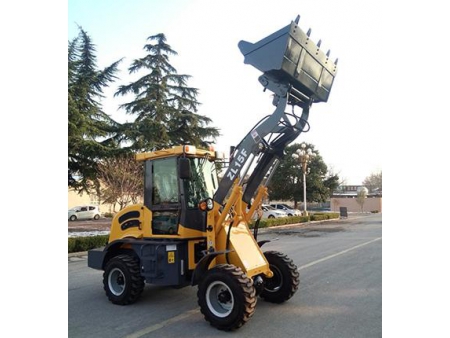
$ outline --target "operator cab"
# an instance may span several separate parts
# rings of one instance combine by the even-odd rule
[[[177,235],[179,224],[186,228],[206,232],[206,213],[198,209],[200,202],[212,197],[218,187],[218,183],[214,152],[204,151],[191,146],[183,146],[174,148],[168,155],[166,150],[164,156],[152,156],[145,160],[145,177],[144,204],[152,213],[152,233],[156,235]]]

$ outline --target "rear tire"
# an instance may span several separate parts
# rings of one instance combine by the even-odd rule
[[[299,283],[299,273],[297,267],[290,258],[286,255],[276,251],[266,251],[264,254],[269,264],[271,270],[275,275],[271,278],[264,278],[265,286],[260,296],[266,301],[274,303],[281,303],[286,301],[292,297],[298,289]]]
[[[93,219],[96,220],[98,220],[100,217],[100,215],[96,214]]]
[[[240,268],[233,265],[225,264],[220,264],[209,270],[200,282],[198,288],[198,302],[201,311],[207,321],[213,326],[221,330],[230,331],[238,328],[245,324],[254,314],[257,299],[255,289],[252,282]]]
[[[108,298],[112,303],[120,305],[127,305],[135,302],[141,294],[145,286],[144,279],[140,274],[140,269],[139,262],[133,257],[129,255],[118,255],[110,260],[107,264],[103,276],[104,289]]]

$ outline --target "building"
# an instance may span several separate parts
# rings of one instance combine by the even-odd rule
[[[114,209],[113,205],[109,204],[100,204],[100,200],[96,194],[92,195],[88,194],[84,192],[80,193],[80,194],[73,190],[69,188],[68,191],[68,209],[72,208],[76,206],[87,205],[95,205],[99,206],[99,211],[100,209],[101,214],[110,213],[114,213]]]
[[[372,191],[367,193],[367,197],[362,205],[362,207],[358,202],[357,197],[359,192],[363,189],[368,189],[361,185],[344,185],[339,187],[336,191],[334,191],[330,200],[330,205],[331,211],[339,212],[341,207],[346,207],[348,212],[382,212],[382,189],[375,189]]]

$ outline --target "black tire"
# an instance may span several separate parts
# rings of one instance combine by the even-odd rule
[[[139,262],[133,257],[129,255],[118,255],[110,260],[107,264],[103,276],[104,289],[108,298],[112,303],[120,305],[126,305],[134,303],[140,296],[145,286],[144,279],[140,274],[140,269]]]
[[[74,221],[78,218],[74,215],[73,215],[72,216],[71,215],[69,219],[70,221]]]
[[[98,220],[100,217],[100,215],[96,214],[93,219],[96,220]]]
[[[281,303],[286,301],[292,297],[298,289],[299,283],[299,273],[297,267],[290,258],[289,259],[286,255],[276,251],[266,251],[264,254],[270,266],[271,270],[274,274],[273,278],[264,278],[264,290],[262,291],[260,296],[266,301],[274,303]]]
[[[199,284],[197,296],[200,309],[206,320],[213,326],[221,330],[228,331],[236,329],[245,324],[254,314],[257,299],[255,289],[252,282],[240,268],[233,265],[225,264],[220,264],[209,270],[207,272]]]
[[[269,215],[268,218],[275,218],[275,216],[271,215]]]

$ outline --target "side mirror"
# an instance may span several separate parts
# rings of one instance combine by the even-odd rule
[[[180,179],[190,179],[191,177],[191,171],[190,162],[188,158],[182,157],[180,158],[179,159],[179,175]]]

